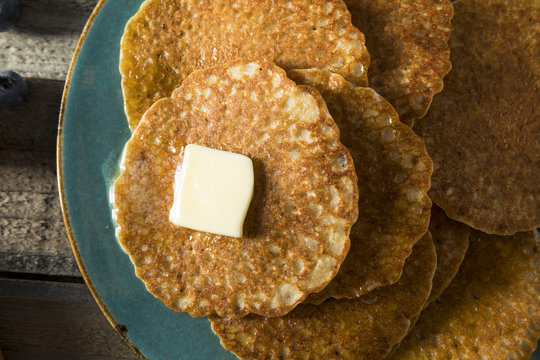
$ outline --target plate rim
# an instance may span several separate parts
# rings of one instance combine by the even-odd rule
[[[75,258],[78,267],[88,288],[101,311],[116,332],[139,358],[143,360],[147,359],[137,347],[131,342],[126,333],[127,329],[116,322],[114,318],[102,300],[93,284],[85,267],[74,236],[69,216],[68,205],[64,185],[63,162],[63,130],[67,100],[74,68],[78,58],[81,48],[96,17],[107,0],[99,0],[89,17],[85,25],[79,38],[72,57],[66,78],[60,105],[59,118],[57,133],[56,154],[57,183],[64,226],[72,252]]]

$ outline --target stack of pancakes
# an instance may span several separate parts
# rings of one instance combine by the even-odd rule
[[[540,334],[540,251],[532,229],[540,225],[540,57],[540,6],[538,1],[487,0],[396,0],[233,1],[147,0],[126,26],[121,45],[120,66],[127,118],[133,133],[125,148],[120,174],[112,191],[118,238],[148,290],[172,309],[208,317],[223,346],[242,359],[528,358]],[[188,143],[247,155],[254,163],[255,187],[242,238],[232,238],[174,226],[167,216],[173,201],[174,175]]]

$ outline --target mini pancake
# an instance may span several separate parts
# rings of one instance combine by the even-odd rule
[[[430,293],[432,279],[436,265],[436,255],[431,237],[428,232],[415,246],[412,255],[408,258],[401,278],[396,284],[380,288],[357,299],[330,299],[319,305],[302,304],[282,318],[267,318],[251,315],[241,319],[220,318],[216,316],[210,316],[212,330],[220,337],[221,345],[242,359],[365,359],[373,360],[382,359],[394,344],[403,338],[408,328],[410,319],[420,312]]]
[[[366,85],[369,56],[365,47],[363,34],[351,24],[350,15],[342,0],[317,0],[306,2],[274,0],[251,1],[247,0],[224,1],[220,0],[206,1],[184,0],[147,0],[127,25],[121,41],[120,68],[126,112],[131,129],[135,128],[144,112],[157,100],[169,96],[192,71],[221,64],[240,58],[262,58],[271,60],[285,69],[298,69],[315,67],[340,73],[355,84]]]
[[[467,251],[469,241],[469,237],[471,228],[466,225],[452,220],[447,217],[441,209],[434,205],[431,210],[431,217],[429,226],[429,230],[432,235],[435,246],[437,257],[437,267],[435,272],[430,296],[424,307],[424,308],[437,299],[448,286],[458,271]],[[419,313],[411,322],[408,333],[413,329],[420,315]],[[392,348],[391,355],[400,347],[400,342]]]
[[[285,72],[272,63],[260,60],[252,62],[241,61],[195,72],[186,79],[170,98],[160,100],[149,109],[126,146],[122,172],[114,186],[114,201],[119,240],[135,265],[137,276],[142,279],[148,290],[173,310],[187,312],[193,316],[202,316],[215,312],[222,316],[240,317],[252,312],[269,316],[282,316],[291,310],[311,292],[321,290],[335,275],[349,248],[349,231],[357,216],[358,196],[354,166],[350,154],[339,141],[339,130],[329,114],[322,98],[313,88],[298,86],[286,77]],[[185,144],[196,144],[242,154],[252,158],[255,176],[254,195],[244,225],[244,237],[238,238],[215,235],[175,226],[169,220],[169,211],[172,205],[174,176]]]
[[[538,102],[540,95],[540,2],[535,0],[514,1],[498,0],[462,0],[455,3],[454,30],[451,41],[453,71],[447,77],[445,90],[435,99],[427,116],[416,124],[414,130],[423,137],[435,165],[432,188],[430,195],[435,203],[442,208],[449,217],[488,233],[506,235],[525,230],[531,230],[540,224],[540,183],[537,178],[540,173],[540,109]]]
[[[449,219],[440,208],[434,205],[431,210],[431,218],[429,228],[433,238],[437,254],[437,267],[433,281],[433,288],[428,303],[436,300],[448,286],[457,273],[465,256],[468,247],[471,228],[466,225],[453,220]]]
[[[536,346],[540,331],[540,254],[538,242],[534,240],[533,232],[518,233],[509,237],[489,235],[473,230],[470,237],[470,246],[464,261],[456,277],[443,294],[424,311],[414,329],[391,359],[508,359],[528,359]]]
[[[378,287],[395,283],[400,278],[404,262],[417,240],[426,233],[429,222],[431,202],[427,194],[430,184],[432,165],[422,140],[408,127],[399,121],[398,116],[392,106],[372,89],[355,87],[340,76],[329,72],[311,69],[289,71],[287,75],[299,84],[313,86],[321,93],[341,132],[341,141],[347,146],[353,157],[358,177],[359,199],[359,217],[351,232],[351,249],[336,278],[320,293],[310,295],[307,301],[318,304],[329,297],[340,298],[353,298],[366,293]]]
[[[450,37],[453,12],[452,4],[447,0],[345,0],[352,17],[352,23],[365,33],[367,47],[371,56],[371,63],[368,73],[370,85],[373,88],[393,105],[399,114],[401,121],[411,126],[414,120],[425,115],[434,95],[443,89],[443,78],[451,69],[448,41]]]

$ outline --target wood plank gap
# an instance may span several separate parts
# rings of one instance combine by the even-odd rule
[[[80,277],[81,275],[73,255],[65,256],[54,254],[49,255],[26,253],[0,252],[0,271],[6,273],[19,273],[28,274],[30,273],[39,275],[46,274],[52,276],[65,276]]]
[[[31,280],[51,282],[57,282],[70,283],[85,284],[84,279],[80,276],[54,275],[45,274],[23,273],[3,271],[0,271],[0,278],[7,279],[27,280]]]

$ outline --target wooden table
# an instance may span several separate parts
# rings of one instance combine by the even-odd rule
[[[66,75],[77,40],[97,0],[21,0],[21,17],[15,27],[8,32],[0,33],[0,70],[14,70],[25,78],[29,91],[26,104],[14,109],[0,109],[0,348],[6,360],[25,359],[134,359],[138,358],[115,332],[101,312],[87,288],[79,272],[69,245],[62,220],[57,188],[55,155],[59,108]]]

